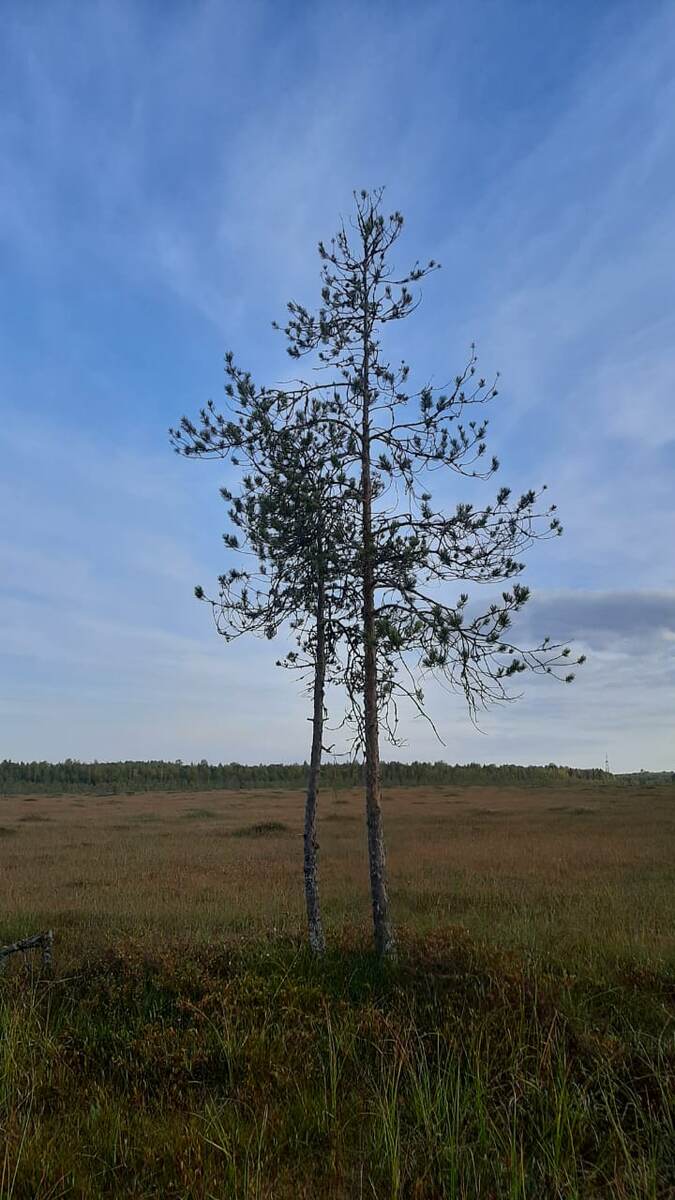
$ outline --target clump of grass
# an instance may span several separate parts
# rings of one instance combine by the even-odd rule
[[[553,806],[548,806],[547,811],[554,812],[565,813],[571,815],[584,815],[591,814],[593,810],[584,806],[579,806],[575,807],[567,805],[555,805]]]
[[[230,837],[241,838],[252,837],[254,838],[279,835],[291,832],[290,828],[286,823],[276,820],[269,820],[252,823],[238,828],[230,832]]]
[[[220,815],[215,811],[205,807],[195,807],[187,810],[181,815],[181,819],[186,820],[205,820],[217,818]]]
[[[52,818],[44,815],[36,814],[29,814],[18,818],[23,823],[42,823],[50,821]]]
[[[16,835],[18,831],[16,828],[8,826],[0,826],[0,838],[10,837]]]

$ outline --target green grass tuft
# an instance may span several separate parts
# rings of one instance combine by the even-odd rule
[[[230,837],[240,838],[251,837],[255,838],[279,835],[291,832],[290,828],[286,823],[275,820],[257,822],[237,828],[230,833]]]

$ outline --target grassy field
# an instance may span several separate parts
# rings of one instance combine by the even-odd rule
[[[0,1098],[3,1144],[0,1156],[0,1197],[361,1197],[404,1198],[661,1198],[675,1195],[673,1101],[673,945],[675,797],[672,786],[625,788],[589,784],[556,789],[457,788],[393,790],[384,796],[392,898],[402,939],[398,963],[379,968],[370,955],[365,842],[360,792],[326,791],[321,796],[322,895],[331,948],[325,963],[310,962],[302,941],[301,848],[302,795],[285,791],[4,798],[0,810],[3,893],[0,940],[7,941],[50,925],[55,931],[55,977],[45,981],[13,965],[0,987]]]

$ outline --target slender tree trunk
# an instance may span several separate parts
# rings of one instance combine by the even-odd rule
[[[395,952],[395,936],[391,920],[386,877],[386,859],[382,816],[377,691],[377,662],[375,628],[375,596],[372,527],[372,487],[370,451],[368,291],[367,269],[363,270],[363,288],[364,323],[363,330],[363,397],[361,479],[362,495],[364,683],[364,719],[366,782],[366,810],[370,880],[375,948],[379,957],[392,956]]]
[[[325,596],[323,579],[318,580],[316,630],[316,656],[313,692],[313,732],[305,810],[304,835],[304,883],[310,948],[316,955],[325,953],[325,938],[322,924],[319,895],[317,858],[318,852],[317,825],[316,821],[319,771],[321,766],[326,663],[325,658]]]

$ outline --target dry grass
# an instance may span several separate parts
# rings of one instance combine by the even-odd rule
[[[393,791],[384,798],[393,900],[401,934],[400,961],[380,967],[370,954],[366,860],[360,794],[321,795],[322,887],[331,945],[325,961],[313,962],[304,948],[301,873],[302,795],[280,792],[3,799],[1,805],[4,890],[0,938],[9,940],[47,925],[55,929],[55,978],[26,977],[15,961],[0,987],[0,1200],[92,1200],[118,1196],[144,1200],[670,1200],[675,1193],[672,889],[673,789],[453,789]]]
[[[457,924],[489,942],[564,958],[619,954],[651,961],[672,953],[672,912],[675,811],[672,786],[639,790],[588,786],[562,790],[489,788],[397,789],[385,794],[384,805],[393,904],[398,922],[419,932]],[[14,797],[1,799],[4,889],[0,937],[13,938],[49,923],[56,931],[61,954],[78,951],[85,942],[105,946],[121,936],[138,935],[157,944],[168,936],[202,941],[261,932],[297,933],[303,925],[301,874],[303,797],[299,792],[154,793],[109,797]],[[359,791],[320,795],[321,892],[329,928],[367,926],[369,911],[362,797]]]

